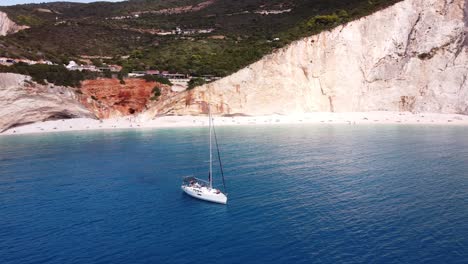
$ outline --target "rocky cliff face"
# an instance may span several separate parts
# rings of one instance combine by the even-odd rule
[[[78,102],[74,92],[69,88],[51,85],[41,85],[31,81],[30,77],[22,75],[10,73],[0,73],[0,132],[12,127],[24,124],[47,120],[72,118],[81,117],[96,118],[94,115]]]
[[[9,19],[6,13],[0,11],[0,36],[6,36],[4,35],[15,33],[21,30],[29,28],[28,26],[21,26],[16,24],[16,23]]]
[[[155,82],[148,82],[142,79],[126,79],[124,84],[121,84],[118,79],[106,79],[103,78],[95,80],[87,80],[82,83],[81,91],[83,95],[80,98],[80,102],[93,112],[93,113],[100,118],[109,118],[125,116],[139,113],[146,109],[151,100],[150,98],[154,96],[153,88],[158,86],[161,90],[161,96],[164,96],[170,88]]]
[[[321,111],[341,112],[350,111],[403,111],[468,114],[468,40],[467,36],[468,20],[468,7],[467,0],[406,0],[377,13],[326,32],[300,40],[272,54],[232,75],[215,82],[178,95],[168,101],[161,102],[145,113],[144,117],[150,118],[159,114],[197,114],[206,111],[206,102],[209,101],[216,106],[212,109],[219,114],[245,114],[252,115],[275,114],[288,114]]]

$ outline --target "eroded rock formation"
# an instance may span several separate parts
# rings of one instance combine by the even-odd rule
[[[144,117],[150,118],[159,114],[197,114],[206,111],[206,102],[210,101],[215,106],[212,110],[219,114],[246,114],[251,115],[276,114],[289,114],[322,111],[342,112],[351,111],[402,111],[468,114],[468,48],[468,7],[467,0],[406,0],[374,14],[323,33],[297,41],[228,77],[207,85],[180,94],[168,101],[161,102],[145,113]]]
[[[28,26],[21,26],[16,24],[16,23],[9,19],[6,13],[0,11],[0,36],[6,36],[4,35],[15,33],[21,30],[29,28]]]
[[[51,85],[41,85],[31,81],[31,77],[12,73],[0,73],[0,132],[12,127],[30,123],[48,120],[84,117],[93,118],[96,117],[82,105],[77,100],[75,93],[72,89],[64,87]]]
[[[160,87],[162,95],[171,89],[155,82],[148,82],[142,79],[126,79],[124,84],[121,84],[118,79],[98,79],[96,80],[87,80],[82,83],[81,91],[83,95],[80,98],[81,103],[91,110],[94,114],[100,118],[106,118],[119,117],[139,113],[146,109],[146,107],[154,93],[153,92],[153,87]]]

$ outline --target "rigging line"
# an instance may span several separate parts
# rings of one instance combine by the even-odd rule
[[[212,120],[211,111],[211,107],[209,104],[208,108],[209,124],[209,154],[210,158],[209,173],[209,180],[210,188],[212,188],[213,179],[212,176]]]
[[[225,181],[223,170],[223,168],[221,160],[219,148],[217,138],[216,131],[214,125],[214,119],[212,123],[213,125],[213,132],[215,140],[215,141],[218,157],[219,162],[220,166],[220,170],[222,177],[224,191],[227,195],[227,191]]]

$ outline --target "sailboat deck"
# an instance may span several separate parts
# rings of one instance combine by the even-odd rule
[[[188,186],[197,186],[198,184],[198,187],[209,187],[209,183],[206,181],[196,178],[192,176],[188,176],[190,177],[185,177],[183,181],[183,185]]]

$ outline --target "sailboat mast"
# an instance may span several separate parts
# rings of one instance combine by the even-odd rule
[[[212,188],[213,177],[212,174],[212,123],[211,110],[211,106],[212,105],[208,104],[209,116],[209,145],[210,143],[209,150],[210,159],[209,170],[209,187]]]

